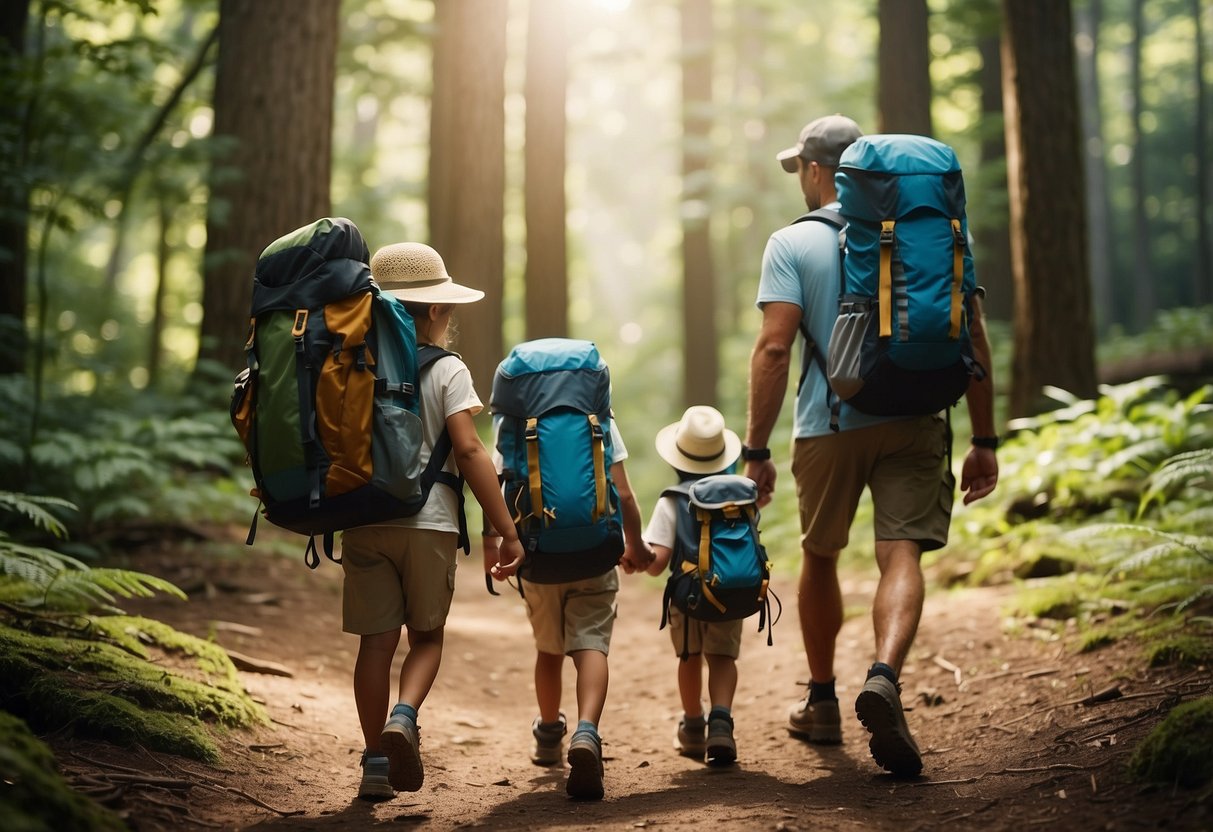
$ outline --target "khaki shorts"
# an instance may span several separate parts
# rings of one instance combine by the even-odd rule
[[[344,574],[343,595],[343,631],[361,635],[369,635],[398,629],[404,624],[412,631],[427,632],[443,627],[449,611],[455,586],[457,533],[384,525],[361,527],[345,531],[342,536],[341,557]]]
[[[618,573],[614,568],[603,575],[579,581],[559,584],[539,584],[523,581],[524,598],[538,651],[558,655],[568,654],[580,650],[596,650],[608,655],[616,612],[615,598],[619,587]]]
[[[926,551],[941,548],[947,542],[955,480],[946,463],[946,426],[942,416],[934,415],[899,420],[825,436],[796,439],[792,467],[797,488],[803,548],[821,555],[839,552],[849,542],[849,530],[865,485],[870,489],[874,508],[875,539],[880,540],[914,540]]]
[[[726,621],[710,622],[689,618],[680,610],[671,605],[669,612],[669,627],[671,639],[675,654],[681,656],[684,648],[684,639],[688,654],[693,655],[705,654],[726,656],[736,659],[739,655],[744,619]]]

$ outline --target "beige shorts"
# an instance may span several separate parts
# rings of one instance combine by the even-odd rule
[[[675,654],[681,656],[685,645],[690,655],[708,654],[726,656],[736,659],[739,655],[744,619],[714,622],[710,622],[689,618],[680,610],[670,605],[668,626]]]
[[[616,613],[615,597],[619,587],[618,573],[615,568],[600,576],[575,582],[556,584],[539,584],[523,581],[524,597],[537,648],[540,652],[561,655],[588,649],[608,654]]]
[[[443,627],[449,611],[455,586],[457,533],[382,525],[356,528],[345,531],[342,536],[341,557],[344,574],[343,595],[343,630],[362,636],[395,630],[404,625],[419,633]]]
[[[935,415],[899,420],[825,436],[795,440],[792,469],[797,488],[803,548],[821,554],[837,552],[848,544],[850,527],[865,485],[870,489],[874,508],[875,539],[879,540],[915,540],[926,551],[941,548],[947,541],[955,483],[954,475],[947,469],[946,428],[943,417]]]

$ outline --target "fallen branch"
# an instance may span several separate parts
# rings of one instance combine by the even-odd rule
[[[197,784],[199,786],[223,793],[229,793],[240,797],[260,807],[284,817],[288,817],[305,813],[304,809],[290,810],[285,810],[275,807],[248,793],[234,787],[204,780]]]
[[[962,669],[938,654],[932,657],[933,663],[954,675],[955,682],[958,687],[962,686],[964,679]]]

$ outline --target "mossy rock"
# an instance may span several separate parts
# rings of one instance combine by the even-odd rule
[[[117,816],[72,790],[57,771],[54,756],[48,747],[32,734],[24,722],[12,714],[0,710],[0,813],[6,832],[60,832],[64,830],[98,831],[123,830],[127,828]]]
[[[241,686],[229,658],[220,648],[145,619],[117,618],[79,631],[85,638],[37,635],[0,624],[0,669],[6,707],[28,720],[35,729],[49,731],[69,727],[80,734],[126,745],[135,744],[215,763],[219,756],[205,723],[236,728],[268,722],[264,709],[252,701]],[[165,656],[194,653],[180,668],[150,664],[146,646],[132,634],[132,628],[153,642],[181,640]],[[121,646],[88,638],[104,634],[111,639],[118,632],[131,641]]]
[[[1213,748],[1207,740],[1213,735],[1213,697],[1206,697],[1176,706],[1136,749],[1129,762],[1130,773],[1138,780],[1171,784],[1192,788],[1199,787],[1213,780]]]

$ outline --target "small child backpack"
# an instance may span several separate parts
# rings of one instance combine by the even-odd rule
[[[706,621],[735,620],[759,613],[759,632],[766,626],[770,643],[769,565],[765,548],[760,542],[758,526],[757,487],[749,478],[730,474],[718,474],[684,482],[663,491],[662,496],[673,497],[677,504],[675,545],[671,557],[671,573],[665,591],[660,629],[666,627],[670,605],[674,606],[691,618]]]
[[[334,533],[343,529],[412,515],[421,509],[434,482],[442,482],[459,492],[462,510],[462,479],[440,470],[451,452],[450,439],[444,432],[423,472],[420,463],[422,440],[419,381],[421,370],[449,352],[433,347],[418,349],[413,318],[396,298],[380,292],[370,273],[368,248],[356,226],[345,218],[323,218],[277,239],[262,252],[256,266],[246,352],[248,367],[237,376],[230,408],[231,419],[244,445],[267,521],[309,537],[304,561],[313,569],[319,564],[315,536],[322,536],[325,553],[332,560]],[[257,518],[255,514],[247,542],[255,538]]]
[[[593,342],[551,337],[518,344],[497,367],[490,400],[496,432],[496,447],[503,460],[502,491],[528,556],[518,574],[534,583],[562,583],[602,575],[617,564],[624,548],[616,488],[611,478],[612,453],[609,370]]]
[[[834,394],[858,410],[873,415],[906,416],[931,414],[952,406],[963,396],[974,373],[983,378],[985,370],[974,360],[969,328],[976,282],[968,238],[964,183],[957,158],[951,147],[925,136],[891,134],[862,136],[843,152],[835,178],[842,216],[823,208],[799,218],[823,221],[841,229],[842,269],[838,317],[832,331],[823,368]],[[810,342],[806,354],[823,363],[817,347]]]

